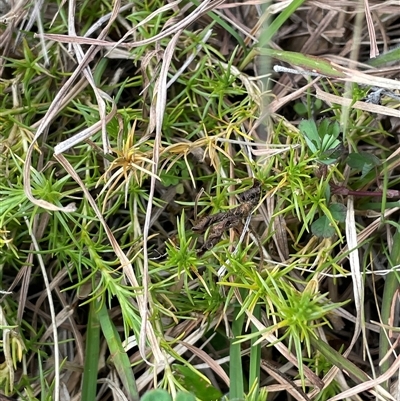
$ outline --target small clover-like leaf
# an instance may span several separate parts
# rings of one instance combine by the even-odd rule
[[[176,396],[175,401],[196,401],[196,397],[193,394],[185,392],[178,392]]]
[[[295,112],[300,116],[306,116],[308,112],[307,106],[302,103],[303,102],[297,102],[299,103],[295,103],[293,107]]]
[[[347,209],[343,204],[339,203],[334,203],[336,204],[332,204],[329,206],[329,210],[331,213],[333,218],[338,221],[342,223],[345,221],[346,217]]]
[[[365,152],[360,153],[351,153],[347,159],[347,163],[351,168],[362,171],[362,178],[366,175],[375,167],[380,165],[380,160],[375,155]]]
[[[172,397],[171,396],[166,390],[160,389],[155,389],[145,393],[141,399],[141,401],[172,401]]]
[[[314,235],[321,238],[329,238],[334,236],[335,232],[335,230],[327,216],[322,216],[314,222],[311,226],[311,230]]]

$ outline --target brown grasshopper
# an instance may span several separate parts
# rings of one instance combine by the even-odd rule
[[[215,246],[220,240],[224,232],[233,227],[238,232],[242,226],[242,220],[250,216],[260,199],[261,191],[261,182],[256,181],[252,187],[239,195],[240,204],[236,207],[225,212],[216,213],[216,214],[203,217],[192,227],[192,231],[201,233],[211,226],[208,238],[205,242],[197,251],[200,256]]]

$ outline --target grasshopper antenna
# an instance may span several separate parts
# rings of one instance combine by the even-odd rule
[[[194,212],[194,221],[198,220],[197,219],[197,210],[198,202],[200,198],[204,192],[204,188],[202,187],[197,195],[195,199]]]

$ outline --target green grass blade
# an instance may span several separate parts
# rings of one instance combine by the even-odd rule
[[[396,48],[378,56],[378,57],[369,60],[367,64],[368,64],[374,67],[381,67],[389,63],[393,62],[397,62],[400,58],[400,48],[398,47]]]
[[[385,282],[383,295],[382,299],[381,316],[382,323],[389,325],[391,320],[393,305],[393,301],[400,286],[399,276],[396,272],[392,272],[387,275]],[[392,361],[391,359],[386,357],[389,351],[392,346],[388,340],[387,331],[383,326],[380,331],[379,344],[379,360],[386,358],[386,360],[380,364],[380,369],[382,375],[390,368]],[[395,266],[400,264],[400,227],[397,227],[397,230],[394,236],[392,250],[389,260],[389,266]],[[385,382],[381,385],[388,390],[389,384]]]
[[[280,28],[285,22],[306,0],[293,0],[272,22],[268,27],[262,34],[260,40],[259,46],[261,47],[267,45],[269,41],[270,41]]]
[[[259,41],[256,48],[262,48],[268,45],[269,42],[288,18],[303,4],[305,0],[293,0],[273,21],[270,25],[266,25],[266,29],[262,29]],[[254,47],[252,50],[240,65],[239,69],[244,69],[254,58],[256,56],[257,52]]]
[[[235,29],[234,29],[218,15],[214,12],[210,11],[206,14],[229,33],[233,36],[240,46],[242,50],[246,52],[247,47],[242,38]],[[202,2],[194,1],[192,2],[198,6]]]
[[[294,52],[284,51],[279,50],[267,49],[261,48],[259,51],[261,55],[265,55],[293,65],[298,66],[308,71],[333,78],[346,78],[346,74],[332,66],[331,62],[327,60],[320,57],[312,56]]]
[[[229,370],[230,382],[230,399],[244,399],[244,387],[243,374],[241,354],[241,343],[235,344],[237,337],[241,335],[244,322],[245,315],[243,314],[236,318],[240,312],[240,307],[236,307],[234,313],[234,319],[232,325],[233,338],[230,341],[230,366]]]
[[[250,360],[249,386],[251,387],[253,386],[256,381],[259,389],[260,386],[260,376],[261,354],[261,344],[255,345],[253,344],[260,338],[254,337],[251,339]],[[256,319],[261,320],[261,305],[256,305],[254,309],[253,314]],[[252,324],[251,327],[252,333],[257,333],[259,331],[256,326]]]
[[[82,386],[82,400],[91,401],[96,399],[97,379],[100,344],[100,327],[96,312],[95,311],[96,306],[95,302],[90,302],[90,308],[87,329],[85,359]]]
[[[139,396],[135,380],[128,356],[123,348],[119,334],[116,329],[114,324],[110,318],[104,303],[103,303],[98,312],[98,316],[102,330],[107,342],[111,355],[111,359],[114,364],[125,389],[130,400],[135,401],[139,401]]]
[[[355,365],[326,343],[320,339],[313,336],[310,336],[311,343],[331,364],[337,367],[342,371],[346,371],[349,376],[358,384],[363,383],[370,380],[366,373]]]

